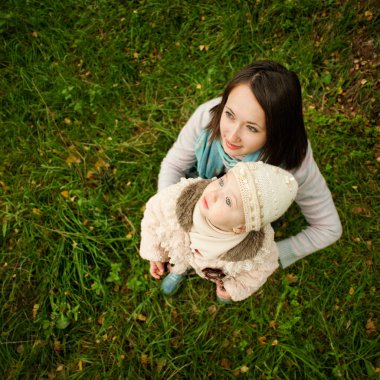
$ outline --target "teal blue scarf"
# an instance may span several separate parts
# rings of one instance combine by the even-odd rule
[[[224,169],[229,170],[241,161],[245,162],[256,162],[262,152],[262,149],[244,156],[242,160],[236,159],[230,156],[225,152],[219,139],[214,139],[210,144],[209,141],[210,134],[205,128],[196,141],[195,149],[195,153],[197,161],[197,170],[200,177],[209,179],[218,176],[224,172]]]

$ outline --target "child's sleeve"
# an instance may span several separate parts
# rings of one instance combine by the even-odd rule
[[[151,198],[146,205],[146,207],[143,218],[141,222],[141,232],[140,255],[142,258],[151,261],[156,261],[165,262],[169,260],[167,252],[161,247],[159,238],[157,232],[162,222],[162,215],[160,214],[159,199],[158,194],[157,194]]]
[[[243,271],[223,281],[224,287],[231,297],[233,301],[240,301],[246,299],[258,290],[266,282],[269,277],[278,267],[278,250],[274,242],[273,244],[269,256],[259,268],[251,271]]]

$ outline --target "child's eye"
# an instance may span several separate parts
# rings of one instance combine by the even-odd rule
[[[257,128],[251,125],[249,125],[246,127],[250,130],[249,131],[253,132],[257,132],[258,131]]]
[[[220,178],[219,180],[219,184],[222,188],[224,186],[224,182],[223,178]]]
[[[231,199],[228,197],[226,197],[226,203],[230,208],[231,206]]]

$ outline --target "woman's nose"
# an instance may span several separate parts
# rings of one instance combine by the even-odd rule
[[[235,127],[231,130],[230,137],[231,142],[239,142],[240,140],[240,136],[239,138],[240,132],[239,134],[240,130],[239,126],[233,126]]]

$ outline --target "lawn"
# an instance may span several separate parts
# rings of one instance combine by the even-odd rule
[[[1,379],[273,379],[380,379],[379,308],[379,225],[380,207],[379,184],[380,147],[379,136],[379,9],[376,1],[255,0],[205,1],[155,0],[127,1],[105,0],[4,0],[0,6],[0,225],[0,375]],[[246,300],[229,306],[217,304],[213,285],[196,277],[188,277],[178,295],[164,298],[157,282],[148,274],[148,263],[139,258],[140,224],[146,200],[155,193],[160,163],[189,116],[203,102],[220,95],[227,81],[242,67],[259,58],[276,60],[298,73],[303,89],[305,121],[317,162],[331,190],[343,225],[343,237],[335,244],[275,273],[257,294]],[[277,239],[293,234],[305,227],[305,221],[295,205],[278,224]]]

